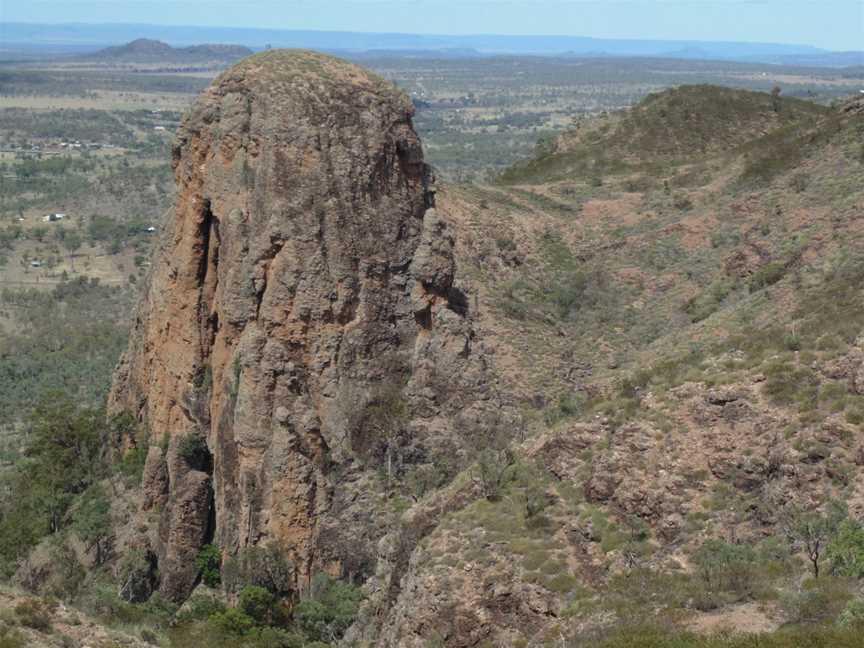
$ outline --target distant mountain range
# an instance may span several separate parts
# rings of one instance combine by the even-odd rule
[[[183,62],[196,63],[213,61],[230,62],[238,60],[253,53],[250,48],[239,45],[206,44],[175,48],[164,42],[157,40],[140,38],[123,45],[105,48],[81,57],[90,60],[117,62]]]
[[[437,53],[451,57],[456,53],[480,56],[500,54],[594,56],[598,57],[639,56],[740,61],[800,65],[841,67],[864,64],[864,52],[835,52],[805,45],[766,43],[608,39],[562,36],[467,35],[463,36],[282,30],[222,27],[169,26],[138,24],[52,24],[0,23],[0,55],[7,57],[16,53],[33,55],[40,47],[49,48],[53,56],[65,47],[69,53],[80,54],[87,46],[93,50],[139,39],[157,39],[179,47],[205,42],[239,43],[253,49],[262,49],[268,46],[309,48],[337,53],[422,53],[426,55]]]

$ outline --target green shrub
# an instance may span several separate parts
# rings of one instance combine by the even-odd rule
[[[808,559],[814,579],[818,580],[821,572],[821,565],[825,557],[826,548],[841,526],[847,518],[848,512],[844,503],[832,500],[825,506],[825,510],[809,510],[794,506],[788,507],[781,512],[780,522],[784,532],[793,547],[804,552]]]
[[[513,295],[504,294],[501,299],[500,306],[502,310],[507,318],[519,321],[523,321],[528,318],[529,310],[529,306]]]
[[[476,462],[471,470],[472,479],[479,487],[484,497],[489,501],[496,501],[500,498],[507,482],[511,479],[516,458],[510,446],[512,439],[512,433],[502,421],[494,420],[484,427],[475,430],[468,436],[472,446],[470,458]]]
[[[786,268],[785,264],[778,262],[769,262],[758,269],[751,277],[748,284],[749,289],[751,293],[772,285],[780,281],[784,276],[786,272]]]
[[[286,597],[292,593],[294,585],[294,567],[284,551],[276,544],[243,548],[236,556],[227,558],[223,566],[222,581],[227,592],[239,593],[244,587],[252,585],[264,588],[279,598]]]
[[[212,596],[198,594],[189,599],[179,612],[177,616],[178,623],[188,623],[194,621],[204,621],[211,616],[224,612],[227,609],[225,604],[216,598]]]
[[[677,209],[681,211],[687,211],[693,208],[693,204],[690,198],[687,194],[676,194],[673,198],[673,206]]]
[[[791,551],[788,542],[779,537],[770,537],[760,542],[755,546],[756,558],[756,563],[763,572],[766,577],[771,578],[790,576],[794,568],[794,563]]]
[[[119,564],[118,573],[120,584],[120,596],[127,602],[140,603],[146,601],[150,596],[156,585],[157,576],[155,567],[156,557],[145,549],[132,549],[125,554]]]
[[[810,624],[829,622],[837,619],[844,610],[852,598],[850,583],[845,579],[824,576],[819,578],[811,578],[805,581],[799,591],[787,594],[781,598],[781,605],[789,621],[793,623]]]
[[[802,340],[800,335],[795,332],[791,332],[785,336],[784,335],[783,344],[786,349],[790,351],[800,351],[802,348]]]
[[[268,625],[272,623],[274,618],[277,601],[273,594],[264,588],[257,586],[248,586],[243,588],[240,593],[238,602],[238,606],[241,611],[257,623],[263,625]]]
[[[845,418],[848,423],[855,425],[861,425],[864,421],[864,411],[858,409],[854,409],[846,412]]]
[[[169,634],[171,648],[310,648],[313,644],[307,642],[302,636],[279,628],[250,626],[243,614],[229,611],[228,613],[221,613],[206,622],[189,623],[178,625],[170,629]]]
[[[78,507],[74,510],[72,528],[84,544],[88,551],[94,551],[95,566],[101,566],[107,557],[108,549],[113,531],[113,523],[110,510],[110,502],[104,488],[99,484],[95,484],[85,492]]]
[[[855,520],[847,519],[840,524],[836,533],[831,540],[826,550],[826,557],[831,564],[831,571],[838,575],[853,577],[859,579],[864,578],[864,525]]]
[[[453,470],[448,470],[446,466],[436,463],[425,463],[412,466],[405,470],[402,480],[403,484],[414,499],[418,500],[428,493],[433,491],[447,483],[452,477]]]
[[[360,590],[355,586],[332,578],[325,574],[317,574],[313,579],[309,592],[295,607],[294,618],[297,625],[310,640],[333,642],[340,638],[351,624],[356,616],[362,597]]]
[[[0,648],[28,648],[29,642],[17,630],[0,625]]]
[[[404,384],[399,380],[393,380],[377,386],[365,401],[354,408],[350,415],[351,441],[352,450],[369,465],[377,468],[389,491],[403,469],[402,442],[411,413],[404,392]],[[400,372],[403,366],[400,360],[398,367]]]
[[[249,633],[256,625],[255,620],[240,610],[235,608],[230,608],[222,612],[215,614],[209,618],[207,623],[222,634],[235,637],[240,637]]]
[[[199,470],[208,473],[211,465],[211,455],[205,439],[201,435],[194,433],[189,433],[180,439],[178,443],[177,450],[178,455],[186,462],[188,466],[194,470]]]
[[[122,457],[119,468],[121,473],[129,479],[134,484],[140,484],[144,469],[148,452],[147,446],[137,446],[127,450]]]
[[[574,417],[580,413],[584,407],[584,398],[579,395],[567,394],[560,395],[556,405],[545,410],[544,413],[544,419],[547,425],[552,425],[561,420]]]
[[[816,135],[813,131],[809,132],[797,124],[774,130],[764,137],[754,140],[748,147],[750,155],[746,158],[745,168],[741,176],[741,182],[746,186],[757,186],[766,184],[777,176],[799,164],[807,150],[812,150]]]
[[[797,367],[788,362],[776,361],[768,365],[765,370],[766,381],[763,391],[774,403],[790,405],[796,403],[806,406],[815,406],[818,402],[819,378],[809,367]]]
[[[202,581],[207,587],[214,588],[218,587],[221,583],[221,552],[218,547],[208,544],[201,548],[196,559],[196,566],[198,567]]]
[[[53,568],[43,590],[44,593],[62,600],[69,601],[73,600],[79,592],[86,578],[87,574],[84,568],[79,562],[76,552],[62,539],[51,548],[51,560]]]
[[[594,288],[595,288],[594,278],[587,273],[577,271],[569,274],[557,281],[551,286],[550,293],[551,300],[554,304],[561,319],[572,319],[578,310],[592,306],[595,300]]]
[[[837,623],[840,627],[864,627],[864,599],[858,598],[850,601],[838,618]]]
[[[50,631],[52,627],[52,615],[56,605],[43,599],[30,598],[17,604],[14,609],[15,615],[21,625],[44,633]]]
[[[684,311],[690,316],[692,322],[696,323],[705,319],[721,308],[724,301],[735,288],[735,283],[728,279],[721,279],[714,282],[701,293],[687,302],[684,307]]]
[[[82,610],[108,624],[127,624],[132,625],[145,624],[154,628],[166,628],[178,610],[177,606],[163,598],[157,593],[153,594],[146,603],[133,604],[125,600],[117,593],[116,586],[110,583],[98,583],[87,588],[76,602]]]
[[[724,603],[753,599],[761,576],[758,568],[756,552],[752,546],[731,544],[715,538],[704,542],[692,557],[698,577],[706,585],[701,607],[706,608],[716,607]]]
[[[689,606],[702,607],[694,603],[694,590],[704,589],[702,582],[690,575],[663,570],[655,570],[640,565],[630,570],[617,574],[610,579],[606,588],[602,593],[603,599],[600,603],[603,608],[614,610],[619,619],[627,619],[631,623],[656,617],[658,604],[667,609],[679,609]],[[581,603],[579,607],[590,613],[590,608]]]
[[[61,635],[59,639],[60,639],[61,648],[80,648],[79,642],[67,635]]]
[[[803,171],[794,174],[791,179],[789,185],[795,192],[802,193],[806,191],[810,182],[809,174]]]
[[[565,594],[572,591],[578,587],[579,583],[578,579],[571,575],[566,573],[561,573],[556,575],[551,579],[546,582],[546,587],[552,591],[561,594]]]
[[[497,246],[500,250],[507,251],[515,251],[517,247],[516,243],[510,237],[496,237],[495,240]]]

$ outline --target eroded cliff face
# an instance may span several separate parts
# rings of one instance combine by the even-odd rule
[[[453,242],[445,217],[435,211],[421,145],[411,125],[411,101],[388,83],[348,63],[309,52],[272,51],[248,58],[218,78],[186,115],[173,150],[178,199],[173,217],[169,220],[131,336],[131,344],[115,376],[110,409],[130,412],[147,426],[150,441],[141,507],[159,512],[159,530],[152,547],[159,559],[160,592],[176,601],[187,597],[196,581],[195,557],[201,545],[211,541],[229,555],[248,545],[278,542],[296,563],[299,581],[318,568],[342,564],[351,557],[351,543],[373,545],[383,533],[370,518],[367,488],[376,451],[390,471],[394,462],[423,461],[431,448],[459,441],[454,415],[481,406],[487,394],[485,361],[473,335],[468,294],[454,284]],[[400,439],[390,438],[379,427],[358,425],[358,413],[380,394],[407,403],[414,417],[400,424]]]

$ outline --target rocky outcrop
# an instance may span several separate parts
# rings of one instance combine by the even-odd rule
[[[172,151],[178,197],[136,318],[129,348],[116,373],[109,403],[113,411],[128,411],[148,426],[152,446],[148,453],[142,505],[161,511],[157,547],[162,594],[181,601],[195,586],[194,558],[202,543],[213,542],[230,555],[249,545],[278,542],[294,561],[300,583],[319,567],[339,568],[358,553],[345,538],[367,538],[371,547],[384,533],[372,512],[368,490],[384,446],[389,470],[425,460],[442,439],[458,448],[461,433],[452,423],[455,412],[481,406],[487,391],[482,349],[474,337],[466,287],[458,284],[446,216],[435,211],[421,145],[413,129],[411,101],[390,84],[351,64],[309,52],[272,51],[248,58],[218,78],[190,109]],[[415,414],[388,429],[364,423],[363,412],[373,402]]]

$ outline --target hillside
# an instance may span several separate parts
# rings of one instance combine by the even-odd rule
[[[9,467],[0,508],[0,567],[16,584],[41,597],[60,597],[99,620],[165,646],[287,647],[762,648],[859,646],[864,622],[864,292],[864,103],[859,97],[830,108],[771,94],[689,85],[652,95],[631,109],[580,121],[490,184],[436,184],[412,122],[412,101],[391,84],[353,64],[309,51],[273,51],[247,58],[218,77],[184,116],[172,152],[176,191],[107,404],[111,417],[63,399],[40,404],[21,426],[25,458]],[[23,622],[7,614],[0,632],[18,632]]]
[[[109,629],[89,615],[55,600],[43,600],[13,589],[3,588],[0,592],[0,608],[4,613],[4,622],[0,629],[0,644],[5,648],[52,648],[56,646],[90,646],[94,648],[106,648],[120,646],[131,648],[148,648],[156,635],[144,633],[143,638],[137,638],[128,632]]]
[[[806,264],[843,250],[854,255],[860,202],[860,100],[837,109],[802,106],[798,114],[782,105],[779,118],[770,108],[770,96],[722,89],[707,89],[732,101],[727,113],[737,115],[738,128],[752,136],[740,138],[722,119],[697,124],[670,118],[660,126],[639,116],[677,104],[681,115],[698,114],[695,102],[678,103],[679,98],[698,95],[700,88],[681,88],[648,99],[631,111],[560,135],[550,151],[505,173],[499,185],[473,192],[514,219],[519,209],[532,209],[531,230],[514,221],[513,242],[501,244],[537,262],[530,264],[538,276],[514,276],[515,289],[503,292],[505,305],[528,320],[552,314],[565,322],[602,310],[604,338],[624,336],[620,344],[609,342],[615,354],[647,349],[673,332],[681,337],[706,335],[704,321],[717,311],[727,312],[750,305],[763,288],[803,269]],[[587,310],[575,294],[572,307],[552,289],[537,290],[535,282],[559,275],[564,280],[597,271],[619,286],[604,291],[625,303],[601,303]],[[617,166],[603,166],[598,151],[611,152]],[[509,231],[496,224],[496,240],[507,239]],[[694,153],[693,138],[702,142],[707,153]],[[638,304],[638,321],[621,319],[635,316],[631,305]],[[583,332],[596,341],[596,325]],[[578,356],[592,353],[593,341]],[[602,133],[611,118],[618,123]],[[522,251],[520,237],[529,246]]]
[[[560,136],[551,151],[506,173],[498,186],[445,189],[439,205],[455,221],[463,281],[477,287],[478,336],[493,345],[496,370],[536,433],[522,448],[526,470],[497,502],[481,501],[449,517],[423,542],[392,637],[407,637],[430,625],[436,598],[448,591],[453,616],[465,615],[502,645],[518,645],[513,629],[602,637],[610,633],[609,614],[623,626],[658,623],[655,616],[679,618],[684,627],[762,632],[802,622],[793,597],[796,570],[757,556],[774,542],[787,543],[792,512],[842,501],[854,520],[864,515],[861,372],[864,301],[860,292],[864,170],[861,100],[830,110],[798,104],[771,109],[771,96],[709,88],[684,88],[652,97],[631,112],[603,118]],[[708,548],[722,553],[724,543],[756,552],[733,569],[755,570],[736,586],[703,574]],[[490,573],[508,603],[485,594]],[[602,149],[615,164],[582,166]],[[524,502],[524,518],[512,520],[514,502]],[[855,597],[855,580],[845,589],[839,600]],[[777,646],[803,640],[777,634]],[[772,584],[762,593],[748,589],[756,582]],[[697,591],[703,576],[712,591]],[[818,619],[836,614],[820,607]],[[654,111],[666,120],[645,120]]]
[[[236,45],[208,44],[180,47],[174,47],[162,41],[143,38],[139,38],[123,45],[109,47],[87,55],[83,58],[89,61],[97,61],[107,63],[194,63],[216,62],[231,63],[252,54],[252,50],[244,46]]]
[[[648,169],[660,174],[664,166],[678,166],[692,160],[703,161],[724,152],[733,152],[781,128],[786,129],[783,135],[806,132],[828,114],[828,109],[803,100],[715,86],[693,85],[649,95],[632,109],[589,122],[556,137],[538,157],[516,165],[502,175],[502,180],[511,183],[533,183],[560,180],[570,176],[590,174],[598,177],[605,174]]]

